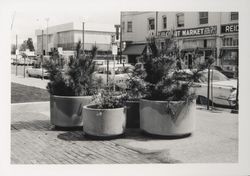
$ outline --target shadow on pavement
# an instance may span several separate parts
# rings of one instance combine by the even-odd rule
[[[116,136],[104,137],[98,137],[87,134],[82,131],[70,131],[63,133],[59,134],[57,137],[60,139],[68,141],[89,141],[93,140],[98,141],[108,140],[119,139],[132,139],[138,141],[160,140],[175,140],[190,137],[191,135],[192,134],[187,134],[179,136],[165,136],[155,135],[149,134],[144,132],[139,129],[126,129],[125,133],[121,135]]]

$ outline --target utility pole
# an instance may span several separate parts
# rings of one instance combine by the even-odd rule
[[[49,55],[48,44],[48,24],[49,18],[46,18],[47,24],[47,30],[46,34],[47,33],[46,38],[46,42],[47,46],[46,44],[47,55]]]
[[[122,28],[124,27],[122,23],[122,12],[120,12],[120,51],[119,51],[120,65],[122,62],[122,45],[123,47],[122,42],[122,31],[123,33]]]
[[[83,54],[85,54],[84,49],[84,38],[85,28],[84,27],[85,23],[83,21],[82,26],[82,46]]]
[[[42,29],[42,56],[41,54],[42,58],[41,56],[41,61],[42,75],[42,81],[44,77],[43,64],[43,53],[44,55],[43,50],[43,39],[44,31]]]
[[[209,110],[209,106],[210,92],[210,64],[208,67],[208,84],[207,88],[208,86],[207,91],[207,110]]]
[[[16,35],[16,77],[17,75],[17,69],[18,55],[18,51],[17,47],[18,39],[18,35]]]

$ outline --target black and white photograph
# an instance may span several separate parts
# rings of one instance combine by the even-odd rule
[[[52,173],[53,167],[59,166],[53,175],[66,175],[74,173],[81,174],[86,166],[89,174],[98,169],[101,175],[122,175],[126,173],[133,175],[137,172],[146,175],[165,175],[169,168],[169,175],[179,174],[218,175],[249,175],[249,150],[246,150],[249,145],[249,136],[247,108],[247,82],[248,76],[247,63],[250,56],[245,54],[249,49],[249,35],[245,33],[250,26],[246,23],[248,1],[242,0],[238,4],[234,1],[203,1],[207,7],[203,7],[201,2],[192,0],[179,2],[158,0],[154,2],[137,0],[133,1],[95,0],[91,1],[36,1],[24,0],[23,3],[17,1],[3,3],[1,16],[4,20],[5,11],[8,16],[3,22],[8,33],[1,42],[1,50],[5,50],[6,55],[1,56],[6,68],[2,76],[6,75],[7,90],[6,94],[9,98],[3,117],[9,117],[3,130],[7,129],[9,136],[4,138],[8,150],[6,175],[18,173],[10,168],[16,167],[25,173],[29,172],[28,168],[24,169],[23,166],[36,167],[47,166]],[[115,173],[102,172],[107,167],[115,167]],[[71,173],[72,168],[66,168],[73,165],[79,168]],[[1,37],[6,35],[1,28]],[[116,167],[123,167],[124,173]],[[43,168],[40,174],[45,175]],[[200,169],[202,165],[207,171]],[[33,169],[29,174],[37,172]],[[130,172],[130,166],[135,170]]]

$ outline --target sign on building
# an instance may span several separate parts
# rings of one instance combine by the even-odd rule
[[[192,28],[187,29],[183,29],[175,30],[174,35],[177,37],[184,37],[195,36],[210,35],[216,34],[217,31],[217,27],[215,26],[210,26],[206,27]]]
[[[221,25],[221,33],[238,33],[239,28],[238,24],[228,24],[224,25]]]

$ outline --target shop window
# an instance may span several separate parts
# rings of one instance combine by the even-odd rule
[[[238,20],[238,12],[231,12],[231,20]]]
[[[168,17],[164,16],[162,18],[163,25],[163,29],[166,29],[167,27],[167,18]]]
[[[181,13],[176,15],[177,19],[177,27],[184,27],[184,15],[185,14]]]
[[[128,21],[127,24],[127,32],[132,32],[132,21]]]
[[[155,28],[155,19],[148,19],[148,22],[149,30],[154,30]]]
[[[208,24],[208,12],[199,12],[199,18],[200,24]]]
[[[238,38],[224,38],[223,41],[223,46],[238,46]]]

